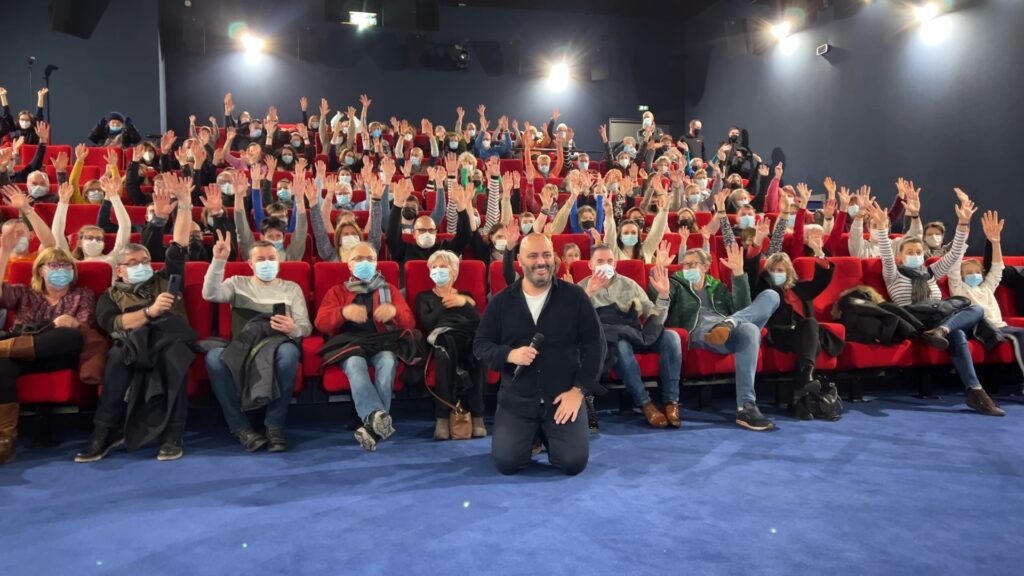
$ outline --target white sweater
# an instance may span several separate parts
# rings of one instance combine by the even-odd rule
[[[1003,318],[994,292],[1001,282],[1004,266],[1003,262],[992,262],[990,270],[986,275],[982,284],[976,287],[971,287],[964,283],[958,271],[954,270],[948,277],[949,290],[951,295],[958,296],[963,296],[984,309],[984,317],[996,327],[1000,328],[1007,325]]]

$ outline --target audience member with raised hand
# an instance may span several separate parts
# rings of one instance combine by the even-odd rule
[[[35,175],[38,180],[43,180],[38,176],[46,177],[46,173],[42,171],[51,129],[49,124],[38,120],[33,131],[38,135],[38,143],[35,154],[30,162],[19,169],[15,168],[15,158],[24,142],[24,137],[18,138],[10,148],[0,148],[0,187],[13,183],[27,183],[29,177]],[[48,176],[45,180],[47,187],[49,182]]]
[[[96,146],[117,147],[124,148],[133,147],[142,141],[142,137],[130,117],[115,111],[113,111],[100,118],[97,124],[89,134],[88,140]]]
[[[152,262],[164,262],[165,256],[164,235],[168,232],[169,228],[177,225],[172,220],[176,215],[175,197],[170,190],[172,185],[165,182],[174,182],[172,175],[166,175],[158,181],[162,184],[155,188],[151,196],[152,202],[148,209],[147,222],[141,233],[141,244],[146,247]],[[189,214],[189,227],[191,227],[191,214]]]
[[[726,248],[726,258],[721,259],[721,265],[732,273],[732,288],[710,275],[711,257],[704,249],[690,249],[685,252],[682,261],[682,269],[671,276],[670,303],[665,326],[689,330],[690,344],[722,354],[735,355],[736,367],[737,424],[750,430],[763,431],[774,427],[773,422],[763,416],[757,406],[754,385],[761,339],[761,331],[780,304],[779,294],[773,290],[762,291],[752,302],[748,277],[745,273],[743,253],[739,245],[733,243]],[[653,287],[649,287],[648,292],[652,293]]]
[[[295,222],[295,228],[289,243],[285,246],[285,235],[288,230],[288,222],[283,218],[272,215],[262,218],[255,216],[255,220],[260,229],[260,239],[270,242],[278,251],[279,261],[293,262],[302,260],[306,247],[308,220],[306,216],[306,202],[305,191],[307,186],[313,186],[309,180],[303,176],[297,178],[291,185],[294,191],[289,190],[294,200],[293,218]],[[235,229],[238,236],[239,254],[248,254],[256,239],[249,225],[248,219],[244,211],[234,210]],[[260,191],[255,188],[258,169],[254,168],[253,173],[254,182],[252,190],[254,215],[262,211],[262,204],[259,200]]]
[[[348,263],[351,279],[330,289],[319,306],[315,322],[317,329],[330,337],[320,352],[325,365],[338,363],[349,380],[354,406],[363,424],[355,433],[356,440],[366,451],[376,451],[379,442],[390,438],[395,432],[390,412],[394,378],[399,360],[408,363],[418,360],[418,344],[411,330],[415,327],[415,318],[398,287],[388,283],[377,269],[377,252],[365,242],[353,247]],[[369,368],[374,367],[374,378],[370,379]]]
[[[428,216],[421,216],[415,219],[413,233],[413,242],[408,242],[403,239],[401,229],[403,214],[407,207],[402,211],[392,210],[389,219],[387,234],[388,250],[391,259],[401,264],[409,260],[426,260],[430,254],[439,250],[447,250],[460,255],[469,243],[471,233],[468,207],[474,195],[473,190],[458,183],[450,183],[452,196],[457,212],[457,226],[454,237],[437,243],[437,226],[434,219]],[[403,186],[394,190],[394,206],[407,206],[407,202],[412,192],[412,188]]]
[[[621,226],[616,226],[615,221],[609,209],[611,203],[610,199],[605,198],[604,219],[604,243],[613,253],[616,260],[627,259],[634,259],[641,260],[647,263],[652,263],[656,252],[668,229],[668,199],[666,195],[660,194],[654,202],[658,209],[646,238],[641,242],[642,225],[630,220],[624,220]]]
[[[21,217],[4,221],[0,229],[0,233],[5,237],[10,236],[15,238],[5,271],[6,275],[10,276],[10,265],[17,262],[34,262],[37,256],[35,251],[30,250],[32,240],[38,235],[40,249],[56,247],[56,242],[50,229],[36,212],[28,195],[12,185],[7,185],[0,190],[10,205],[18,210]]]
[[[267,241],[254,242],[247,258],[254,275],[236,275],[225,280],[224,274],[226,263],[233,249],[230,233],[218,231],[212,261],[204,279],[203,298],[209,302],[228,303],[231,307],[231,340],[226,347],[213,349],[206,354],[205,360],[210,376],[211,385],[231,432],[249,453],[267,446],[270,453],[288,450],[284,427],[297,376],[301,352],[298,341],[312,333],[312,328],[303,291],[296,283],[279,278],[280,264],[276,248]],[[254,430],[246,413],[265,408],[265,435]]]
[[[960,260],[959,273],[952,271],[948,276],[950,295],[966,297],[975,305],[983,308],[985,320],[1000,332],[1003,337],[1011,340],[1017,365],[1024,377],[1024,327],[1009,325],[1004,319],[995,293],[1003,278],[1005,268],[1001,244],[1004,222],[996,211],[987,211],[982,218],[982,226],[990,252],[987,258],[989,265],[985,270],[984,263],[977,260]]]
[[[341,223],[333,229],[334,233],[333,244],[329,237],[322,210],[313,209],[310,214],[314,237],[319,257],[326,262],[348,262],[352,251],[356,246],[364,241],[362,232],[355,223]],[[385,189],[390,186],[374,175],[369,180],[370,216],[368,226],[369,232],[366,240],[375,251],[379,249],[382,235],[383,198],[385,194]],[[402,188],[404,194],[411,190],[412,184],[407,180],[396,182],[393,186]]]
[[[969,332],[983,341],[987,347],[994,346],[997,334],[986,335],[983,308],[965,299],[943,299],[938,282],[952,272],[966,251],[971,218],[978,208],[965,194],[955,209],[958,222],[951,249],[938,261],[926,266],[925,245],[919,237],[906,237],[900,242],[898,252],[894,252],[888,229],[876,227],[870,230],[878,245],[883,265],[883,278],[892,301],[903,307],[924,324],[923,339],[930,345],[942,350],[947,350],[965,388],[967,406],[984,415],[1003,416],[1004,412],[985,392],[976,373],[967,340]],[[885,213],[875,202],[870,209],[872,223],[889,223]]]
[[[0,136],[6,134],[12,141],[23,137],[25,144],[35,145],[39,143],[39,137],[35,130],[36,123],[44,120],[44,109],[49,88],[43,87],[37,91],[37,101],[35,115],[26,110],[22,110],[13,118],[7,99],[6,89],[0,88],[0,105],[2,109],[0,113]]]
[[[114,245],[109,253],[105,254],[104,230],[98,226],[82,226],[77,233],[77,245],[72,253],[65,235],[65,229],[69,204],[74,191],[69,183],[62,184],[59,190],[60,199],[54,214],[52,225],[52,234],[59,248],[70,252],[76,261],[98,261],[107,262],[112,268],[116,266],[118,255],[129,242],[131,233],[131,219],[120,197],[120,183],[108,174],[99,179],[106,199],[112,204],[117,220],[118,229]]]
[[[427,262],[431,279],[434,283],[433,290],[420,292],[416,298],[415,307],[418,324],[423,330],[435,365],[435,388],[431,391],[435,396],[435,440],[447,440],[452,437],[450,416],[453,411],[460,414],[470,413],[472,426],[471,436],[475,438],[488,435],[483,419],[485,413],[484,394],[485,367],[473,356],[472,344],[481,317],[471,294],[459,291],[454,287],[459,273],[460,257],[452,252],[441,250],[432,254]]]
[[[612,247],[605,245],[594,246],[589,263],[592,274],[578,283],[586,293],[597,312],[608,347],[605,370],[614,367],[632,397],[635,407],[640,409],[649,425],[656,428],[681,427],[679,403],[679,381],[681,373],[682,355],[681,340],[678,333],[663,328],[670,303],[670,283],[666,265],[670,260],[668,243],[663,243],[658,249],[658,259],[649,284],[656,300],[651,300],[643,288],[633,280],[616,272],[617,257]],[[642,381],[636,353],[655,352],[659,354],[661,395],[664,410],[658,408],[652,401]]]
[[[167,190],[177,200],[173,239],[166,251],[164,268],[158,272],[153,271],[152,258],[144,245],[130,244],[121,252],[115,271],[118,279],[99,299],[95,308],[98,326],[118,343],[108,353],[102,389],[94,419],[94,431],[88,446],[74,457],[76,462],[93,462],[104,458],[112,449],[123,445],[131,451],[156,440],[160,442],[157,459],[163,461],[176,460],[184,454],[182,441],[187,415],[187,386],[188,370],[196,354],[191,347],[196,335],[189,323],[179,291],[185,280],[186,247],[191,223],[191,181],[168,173],[165,177]],[[140,346],[149,351],[144,355],[137,355]]]
[[[14,314],[13,327],[0,338],[0,464],[9,463],[15,459],[19,412],[17,382],[19,376],[69,369],[82,371],[82,381],[97,385],[99,381],[95,374],[84,375],[86,357],[80,358],[86,333],[95,326],[96,296],[89,288],[77,285],[78,273],[74,260],[64,249],[50,247],[42,250],[34,261],[30,285],[7,284],[9,262],[20,240],[19,236],[5,230],[0,240],[0,305]],[[105,350],[95,352],[102,355]]]

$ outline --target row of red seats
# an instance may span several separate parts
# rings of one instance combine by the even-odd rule
[[[847,371],[870,368],[945,366],[951,364],[948,353],[909,340],[893,347],[848,342],[838,359],[820,355],[817,369]],[[824,327],[842,338],[846,331],[830,317],[830,308],[843,290],[865,283],[886,295],[879,259],[831,258],[836,267],[832,283],[814,302],[814,314]],[[230,306],[208,303],[200,296],[208,263],[188,262],[182,291],[190,321],[201,339],[215,335],[230,338]],[[56,373],[28,375],[18,379],[20,399],[25,404],[45,403],[91,405],[95,400],[95,392],[82,385],[73,371],[66,370]],[[316,315],[315,303],[322,301],[329,290],[351,277],[343,263],[282,263],[280,277],[297,283],[305,292],[311,319]],[[348,380],[338,366],[322,367],[318,353],[324,342],[324,335],[315,334],[303,340],[296,394],[300,393],[304,380],[322,377],[321,384],[326,392],[337,393],[349,390]],[[694,379],[727,375],[735,372],[733,357],[688,347],[688,335],[685,330],[673,329],[681,335],[684,351],[683,378]],[[488,299],[485,277],[489,274],[481,261],[463,260],[456,283],[457,289],[470,293],[482,312]],[[759,354],[758,371],[765,374],[790,373],[795,365],[795,355],[764,346]],[[417,294],[432,287],[426,262],[412,260],[405,267],[407,301],[413,306]],[[107,264],[87,262],[79,264],[79,283],[100,294],[110,286],[111,278]],[[977,364],[1008,364],[1014,362],[1013,349],[1006,343],[988,352],[973,340],[969,346]],[[628,260],[618,262],[617,271],[646,287],[651,267],[640,261]],[[1018,316],[1011,294],[1002,286],[996,293],[1004,316],[1011,325],[1024,326],[1024,318]],[[208,378],[203,361],[199,357],[192,367],[189,385],[190,395],[200,395]],[[659,377],[658,355],[653,353],[637,354],[643,378]],[[27,284],[31,277],[31,263],[18,263],[12,267],[10,283]],[[389,283],[398,286],[399,266],[393,262],[379,262],[378,267]],[[490,267],[490,296],[505,288],[498,262]],[[801,278],[811,278],[815,264],[813,259],[799,258],[794,264]],[[568,268],[577,283],[590,274],[588,262],[580,261]],[[246,263],[228,263],[225,277],[252,274]],[[1024,265],[1024,257],[1007,258],[1007,265]],[[498,375],[491,373],[489,381],[496,382]],[[395,388],[401,388],[401,379],[396,377]],[[674,265],[669,268],[673,273],[681,267]],[[727,274],[722,281],[732,283]]]

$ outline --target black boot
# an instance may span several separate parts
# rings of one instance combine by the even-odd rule
[[[170,461],[180,459],[183,455],[183,440],[182,442],[183,431],[177,430],[167,430],[164,435],[163,440],[159,449],[157,457],[158,461]]]
[[[98,461],[104,458],[113,449],[122,446],[124,443],[123,436],[118,433],[114,433],[102,426],[96,426],[89,444],[86,449],[75,455],[75,463],[86,463]]]

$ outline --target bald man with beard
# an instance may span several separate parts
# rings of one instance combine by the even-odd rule
[[[539,430],[546,439],[550,463],[567,475],[577,475],[585,469],[589,456],[589,430],[583,401],[585,395],[604,392],[599,383],[606,346],[596,311],[582,288],[556,278],[553,245],[548,237],[533,232],[523,240],[518,257],[524,276],[493,298],[485,311],[474,342],[474,354],[490,368],[502,374],[492,440],[492,458],[501,474],[516,474],[531,462],[533,441]],[[543,341],[531,348],[536,335],[543,335]]]

